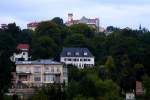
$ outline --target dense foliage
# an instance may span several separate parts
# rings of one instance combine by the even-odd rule
[[[8,80],[8,76],[10,79],[10,73],[12,70],[11,63],[8,63],[9,58],[15,50],[16,44],[21,43],[27,43],[31,45],[31,51],[32,59],[41,59],[54,58],[55,60],[59,60],[59,54],[63,47],[85,47],[89,49],[95,57],[96,61],[96,66],[92,69],[82,69],[84,70],[73,69],[69,70],[71,74],[69,74],[69,81],[68,86],[65,91],[66,99],[71,100],[119,100],[121,95],[119,94],[135,89],[135,80],[143,81],[144,85],[147,91],[145,95],[149,100],[149,84],[148,86],[150,75],[150,66],[149,68],[150,62],[150,32],[143,30],[133,30],[128,28],[124,29],[109,27],[107,29],[113,33],[106,35],[103,33],[98,33],[93,29],[89,27],[85,24],[76,24],[69,27],[63,24],[63,19],[57,17],[49,21],[45,21],[40,23],[35,32],[26,29],[21,31],[20,28],[13,23],[8,25],[8,29],[0,29],[0,72],[0,87],[0,93],[3,94],[5,89],[7,89],[9,83]],[[45,92],[41,92],[44,97],[48,90],[44,90]],[[145,74],[146,76],[142,78]],[[34,97],[37,99],[38,97]]]

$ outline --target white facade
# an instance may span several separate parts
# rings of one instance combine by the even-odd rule
[[[12,57],[11,56],[11,60],[14,61],[12,62],[19,61],[19,59],[23,59],[21,60],[26,61],[29,59],[29,55],[27,51],[23,51],[19,53],[17,54],[18,53],[14,53]]]
[[[134,93],[126,93],[126,100],[135,100],[135,96]]]
[[[90,67],[94,66],[94,57],[61,57],[60,61],[61,59],[61,63],[62,62],[68,65],[70,64],[78,67],[79,68]]]

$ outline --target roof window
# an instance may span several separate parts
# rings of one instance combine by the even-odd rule
[[[87,52],[84,52],[84,56],[87,56]]]
[[[78,56],[79,56],[79,52],[76,52],[75,55]]]
[[[71,52],[67,52],[67,56],[70,56],[71,54]]]

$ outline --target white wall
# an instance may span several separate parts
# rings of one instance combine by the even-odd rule
[[[90,67],[94,66],[95,62],[94,61],[94,57],[62,57],[61,56],[60,61],[65,63],[66,64],[71,64],[77,66],[79,68],[84,68],[85,66],[83,65],[87,64],[91,66],[88,67]],[[90,59],[90,61],[84,61],[84,59]],[[80,59],[78,60],[80,61],[75,61],[72,59]],[[71,59],[71,61],[67,61],[69,60],[67,59]],[[82,60],[81,62],[80,60],[81,58]],[[67,60],[65,60],[66,58]]]
[[[16,60],[16,59],[20,58],[24,58],[25,61],[27,61],[29,57],[28,54],[28,52],[22,52],[18,54],[14,53],[13,56],[12,58],[11,56],[11,59],[14,63]]]

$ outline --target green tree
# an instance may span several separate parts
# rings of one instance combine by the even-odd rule
[[[10,60],[10,56],[12,56],[12,55],[15,50],[15,43],[13,38],[8,34],[4,33],[0,33],[0,100],[3,100],[3,96],[5,92],[6,92],[9,87],[11,79],[11,73],[13,66]]]
[[[61,40],[61,30],[59,26],[60,25],[58,25],[55,23],[51,21],[43,21],[45,22],[41,22],[38,26],[35,32],[36,33],[35,36],[39,37],[43,36],[47,36],[52,38],[56,44],[60,46],[61,43],[62,45]]]
[[[114,75],[116,72],[116,67],[113,59],[112,56],[108,56],[104,66],[105,66],[106,78],[109,79],[116,79],[116,76]]]
[[[81,24],[83,23],[79,24],[75,24],[71,26],[70,27],[70,28],[73,34],[74,33],[78,33],[82,34],[87,37],[90,38],[94,36],[95,34],[95,33],[94,29],[85,24]]]
[[[121,78],[120,76],[121,80],[120,81],[121,89],[125,91],[126,92],[135,90],[135,83],[136,79],[135,75],[134,68],[132,68],[130,61],[128,57],[128,55],[124,55],[122,58],[122,61],[123,69],[121,73]]]
[[[85,37],[83,36],[85,35],[79,34],[73,34],[69,36],[64,40],[64,45],[67,47],[86,47],[87,45],[87,41]]]
[[[56,45],[52,38],[46,36],[42,36],[38,38],[35,38],[35,40],[33,40],[32,45],[32,51],[33,59],[46,59],[51,57],[52,58],[56,55],[57,47],[57,43]]]
[[[51,21],[57,24],[58,25],[63,26],[64,24],[63,23],[63,19],[59,17],[56,17],[51,20]]]
[[[150,77],[146,75],[143,77],[143,84],[145,91],[145,100],[149,100],[150,98]]]
[[[30,45],[32,40],[33,32],[33,31],[25,29],[23,30],[22,30],[17,39],[18,43],[29,44]]]
[[[141,64],[135,64],[134,66],[134,70],[136,78],[136,80],[137,80],[141,81],[142,79],[143,74],[144,76],[145,71],[144,70],[144,66]]]
[[[45,87],[44,85],[32,99],[33,100],[65,100],[65,97],[62,95],[65,95],[64,91],[62,91],[61,87],[62,89],[61,85],[46,85]]]
[[[80,95],[78,95],[71,100],[88,100],[86,98]]]

